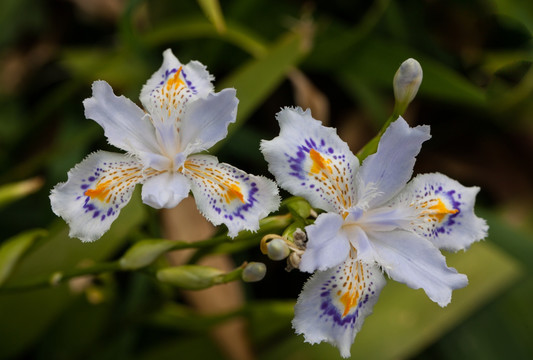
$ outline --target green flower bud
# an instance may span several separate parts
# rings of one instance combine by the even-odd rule
[[[300,217],[303,219],[305,219],[309,217],[311,212],[311,207],[309,203],[303,198],[299,197],[293,197],[288,199],[287,199],[286,203],[288,209],[292,215],[296,217]]]
[[[168,283],[181,288],[191,290],[199,290],[207,288],[217,283],[216,278],[225,273],[220,270],[212,267],[196,265],[182,265],[184,266],[170,267],[159,270],[156,275],[159,281],[166,283]]]
[[[134,244],[122,257],[119,262],[121,268],[127,270],[133,270],[141,268],[151,264],[154,260],[172,248],[177,243],[169,240],[152,239],[147,240],[142,240]]]
[[[413,100],[417,93],[423,78],[423,74],[421,66],[417,60],[410,58],[402,63],[394,76],[393,85],[396,103],[397,115],[402,115],[411,101]]]
[[[290,254],[290,250],[288,246],[284,240],[280,238],[276,238],[271,240],[267,244],[267,254],[270,259],[277,261],[285,259]]]
[[[263,279],[266,273],[266,265],[262,263],[258,262],[249,262],[245,267],[242,273],[242,280],[246,282],[255,282],[259,281]]]
[[[294,241],[293,236],[294,238],[294,233],[299,230],[303,227],[301,223],[297,222],[293,222],[295,223],[290,224],[283,232],[281,236],[289,241],[293,242]]]

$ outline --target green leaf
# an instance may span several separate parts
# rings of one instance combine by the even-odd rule
[[[30,230],[17,235],[2,243],[0,247],[0,287],[10,275],[22,256],[23,256],[27,249],[31,247],[35,240],[46,235],[46,231],[41,229]]]
[[[100,239],[92,243],[83,243],[77,239],[68,238],[68,228],[62,220],[58,220],[49,230],[49,235],[40,242],[40,246],[25,256],[6,283],[6,286],[24,282],[29,279],[56,272],[75,268],[81,264],[98,262],[108,258],[123,245],[129,232],[137,227],[144,219],[145,214],[140,199],[140,193],[136,191],[131,201],[123,210],[108,232]],[[37,340],[48,327],[74,299],[74,295],[70,291],[66,283],[60,286],[17,293],[1,294],[0,299],[0,337],[2,341],[0,348],[0,358],[8,358],[13,357],[29,347],[33,342]]]
[[[393,77],[400,64],[408,58],[414,58],[419,61],[423,69],[423,80],[419,91],[419,95],[431,97],[444,101],[468,106],[481,107],[486,105],[485,94],[482,90],[451,68],[424,54],[404,45],[379,38],[372,38],[362,44],[357,52],[357,56],[345,66],[338,69],[338,76],[365,82],[369,85],[377,86],[389,89],[392,97],[392,87]]]
[[[219,33],[224,33],[226,29],[224,17],[218,0],[197,0],[200,6],[209,20],[212,22]]]
[[[217,38],[232,44],[249,53],[255,57],[263,56],[266,52],[267,48],[262,39],[248,29],[236,24],[229,22],[226,26],[226,31],[222,34],[218,33],[213,25],[204,19],[188,19],[178,18],[158,26],[154,28],[142,35],[141,40],[144,45],[148,47],[155,47],[165,43],[198,38]]]
[[[236,123],[229,128],[229,136],[238,128],[243,125],[245,121],[252,113],[280,84],[289,70],[300,62],[307,51],[304,45],[305,39],[303,34],[295,33],[289,33],[282,37],[280,40],[270,47],[265,55],[258,59],[252,60],[242,66],[217,85],[218,89],[233,87],[237,89],[237,96],[239,99],[239,105]],[[220,141],[215,147],[220,146]]]
[[[9,204],[30,194],[35,192],[41,188],[43,184],[43,179],[37,177],[14,183],[7,184],[0,186],[0,208],[1,208]]]
[[[492,2],[495,7],[495,13],[507,16],[516,20],[526,27],[531,34],[533,34],[533,2],[525,0],[492,0]]]

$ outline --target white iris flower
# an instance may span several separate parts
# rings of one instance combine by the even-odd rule
[[[230,236],[235,237],[240,230],[258,230],[259,220],[277,208],[279,204],[278,190],[274,182],[262,177],[250,175],[230,165],[218,162],[216,157],[208,155],[193,155],[208,149],[227,135],[227,126],[235,121],[238,102],[235,89],[225,89],[215,94],[212,83],[213,78],[200,62],[193,61],[183,66],[170,50],[165,50],[162,67],[155,72],[142,89],[140,97],[145,111],[123,96],[116,97],[108,83],[100,81],[93,82],[93,96],[84,101],[86,117],[95,121],[102,126],[110,144],[124,150],[126,154],[98,151],[90,155],[69,172],[67,182],[58,184],[52,191],[50,197],[53,211],[65,219],[70,226],[70,236],[79,238],[84,241],[92,241],[99,238],[108,230],[120,211],[128,202],[136,184],[142,183],[142,199],[144,203],[155,208],[173,208],[192,191],[199,209],[207,219],[216,225],[224,223],[228,227]]]
[[[484,220],[476,217],[473,211],[477,187],[466,187],[439,173],[418,175],[410,181],[416,156],[420,151],[422,143],[430,138],[428,126],[410,127],[401,117],[390,125],[380,140],[377,152],[367,158],[362,165],[332,128],[326,128],[311,116],[310,111],[286,108],[276,115],[281,127],[280,136],[270,141],[262,141],[261,149],[279,185],[295,195],[305,197],[312,206],[327,211],[318,216],[315,223],[306,227],[308,238],[307,248],[301,259],[300,270],[315,273],[305,285],[295,307],[294,327],[297,333],[303,334],[307,342],[314,343],[326,341],[338,347],[343,357],[350,357],[350,348],[366,316],[370,314],[385,283],[384,273],[394,280],[404,283],[414,289],[422,288],[431,300],[443,307],[450,302],[452,290],[467,286],[467,277],[448,267],[440,249],[456,251],[463,249],[486,236],[488,228]]]

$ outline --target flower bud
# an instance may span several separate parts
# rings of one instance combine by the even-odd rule
[[[305,219],[310,216],[311,208],[310,204],[303,198],[299,197],[293,197],[287,200],[287,207],[290,212],[294,216],[298,216],[302,218],[303,219]]]
[[[158,271],[156,275],[159,281],[166,283],[168,283],[181,288],[191,290],[201,290],[210,287],[216,283],[215,279],[224,273],[220,270],[212,267],[196,265],[185,265],[181,266],[164,268]]]
[[[150,264],[158,257],[172,248],[176,243],[169,240],[149,239],[147,240],[142,240],[136,243],[129,249],[126,252],[119,261],[121,268],[127,270],[135,270],[146,266]]]
[[[262,263],[258,262],[249,262],[243,270],[242,275],[242,280],[246,282],[255,282],[259,281],[263,279],[266,273],[266,265]]]
[[[291,224],[283,231],[283,232],[281,236],[291,242],[294,242],[294,234],[303,227],[306,226],[299,222],[295,222]]]
[[[285,259],[290,254],[290,250],[288,246],[283,239],[279,238],[275,238],[267,243],[267,254],[270,259],[277,261]]]
[[[393,85],[398,115],[402,115],[411,101],[413,100],[417,93],[423,78],[423,74],[421,66],[417,60],[410,58],[402,63],[394,76]]]

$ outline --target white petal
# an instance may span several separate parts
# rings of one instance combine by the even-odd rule
[[[227,135],[227,129],[229,124],[235,122],[238,102],[235,89],[225,89],[220,92],[215,94],[211,93],[204,99],[200,98],[188,105],[184,116],[182,120],[180,131],[181,145],[186,154],[196,153],[208,149]]]
[[[406,214],[413,214],[412,221],[408,222],[406,228],[417,233],[430,241],[438,248],[454,251],[466,249],[474,242],[482,239],[487,236],[488,227],[485,221],[474,214],[475,197],[479,190],[479,187],[466,187],[442,174],[425,174],[416,176],[397,197],[390,202],[390,206],[400,209],[404,208]]]
[[[279,136],[270,141],[262,141],[261,149],[269,165],[270,172],[274,174],[279,185],[293,194],[304,197],[315,207],[323,209],[329,212],[336,212],[341,214],[355,204],[354,178],[359,165],[358,160],[349,149],[347,144],[340,139],[333,128],[323,127],[320,122],[312,118],[310,111],[303,112],[300,108],[295,109],[285,108],[276,115],[280,125],[281,131]]]
[[[190,184],[188,179],[181,174],[175,173],[164,172],[153,177],[144,182],[142,189],[142,199],[144,203],[156,209],[167,208],[172,208],[176,206],[186,197],[187,197],[190,190]]]
[[[109,143],[119,148],[134,154],[149,153],[158,153],[159,149],[155,134],[154,128],[142,109],[124,96],[117,97],[108,83],[104,81],[95,81],[92,86],[93,93],[92,97],[84,100],[85,114],[86,117],[95,121],[102,126]]]
[[[445,307],[451,300],[452,290],[464,287],[468,283],[466,275],[456,273],[455,269],[447,267],[445,258],[435,246],[425,239],[413,233],[402,230],[385,232],[367,232],[375,251],[380,260],[380,264],[385,272],[394,280],[401,282],[414,289],[422,288],[431,300]]]
[[[350,356],[350,349],[356,335],[360,330],[366,317],[371,314],[374,306],[382,289],[385,284],[385,280],[379,267],[375,265],[364,264],[350,257],[346,262],[336,267],[323,272],[317,272],[305,285],[295,306],[295,316],[292,323],[296,333],[304,335],[306,342],[313,344],[325,341],[337,347],[345,358]]]
[[[142,165],[134,158],[119,154],[100,151],[90,155],[68,172],[68,181],[55,186],[51,193],[50,197],[52,208],[55,214],[62,217],[70,226],[70,236],[79,238],[83,241],[93,241],[99,238],[108,230],[112,223],[118,216],[120,211],[129,201],[135,185],[143,180]]]
[[[184,165],[183,174],[190,180],[192,189],[198,208],[207,219],[216,225],[223,223],[228,227],[228,236],[235,237],[240,230],[249,230],[254,231],[259,228],[259,220],[278,208],[280,200],[278,194],[278,190],[274,182],[263,177],[250,175],[230,165],[223,163],[218,163],[217,157],[205,155],[194,155],[187,158]]]
[[[358,195],[360,199],[368,199],[365,204],[368,208],[372,208],[381,205],[390,199],[400,191],[411,177],[416,157],[420,150],[422,143],[430,138],[429,130],[429,126],[418,126],[412,129],[401,117],[388,127],[380,140],[377,152],[367,157],[363,163],[358,175],[359,180]],[[369,197],[368,192],[374,192],[373,196]]]
[[[212,83],[213,78],[208,72],[204,65],[197,61],[192,61],[184,66],[175,56],[169,48],[163,52],[163,61],[162,65],[151,77],[143,87],[141,93],[140,98],[145,108],[149,107],[151,95],[155,89],[159,89],[173,76],[182,68],[182,72],[180,76],[186,86],[200,95],[204,96],[213,91],[213,87]]]
[[[342,216],[334,213],[325,213],[318,216],[314,224],[310,225],[305,228],[308,238],[307,246],[300,263],[299,268],[301,271],[310,272],[317,270],[325,270],[344,262],[349,255],[350,251],[350,243],[345,232],[342,230],[343,220]]]
[[[196,61],[192,61],[186,65],[182,65],[180,61],[176,58],[169,48],[163,54],[163,64],[151,77],[143,87],[141,91],[140,99],[143,105],[149,112],[154,120],[161,121],[168,117],[173,121],[179,120],[181,113],[179,112],[190,99],[203,98],[213,91],[213,86],[211,82],[213,78],[207,71],[205,66]]]
[[[164,59],[161,69],[157,70],[143,87],[140,98],[151,119],[156,130],[156,137],[164,153],[171,157],[180,152],[184,152],[186,144],[180,142],[181,122],[185,120],[188,106],[195,101],[204,99],[213,92],[212,77],[201,63],[193,61],[186,65],[182,65],[169,49],[163,53]],[[187,122],[195,121],[199,119],[191,119]]]
[[[361,227],[357,225],[351,226],[345,226],[344,230],[348,237],[350,244],[356,249],[357,253],[357,258],[362,261],[368,263],[372,263],[376,261],[376,255],[373,248],[372,244],[368,238],[367,234]]]

